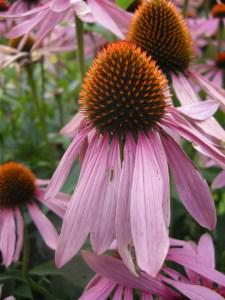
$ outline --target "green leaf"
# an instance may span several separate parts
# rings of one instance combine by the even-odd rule
[[[134,2],[134,0],[116,0],[117,5],[123,8],[123,9],[127,9],[128,8],[130,4]]]

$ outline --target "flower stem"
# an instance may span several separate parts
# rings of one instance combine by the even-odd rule
[[[30,85],[32,95],[31,99],[32,97],[33,104],[36,111],[37,116],[39,120],[40,129],[41,129],[42,136],[47,143],[47,138],[46,123],[45,118],[44,111],[39,101],[37,91],[36,84],[34,79],[33,66],[32,64],[27,64],[26,67],[27,74],[28,80],[29,85]]]
[[[45,298],[43,299],[50,300],[57,300],[57,298],[49,293],[48,290],[36,283],[34,280],[31,279],[29,280],[31,288],[35,291],[40,294]]]
[[[188,10],[189,0],[184,0],[184,2],[182,12],[185,17],[186,17]]]
[[[204,0],[204,8],[207,19],[209,16],[209,0]]]
[[[83,27],[83,23],[81,19],[75,15],[76,33],[77,42],[78,50],[78,60],[80,71],[81,77],[83,80],[85,73],[85,69],[84,52],[84,42],[83,35],[84,31]]]
[[[28,280],[28,276],[29,260],[29,242],[28,237],[27,226],[25,223],[24,228],[24,234],[23,245],[23,249],[22,266],[22,273],[25,280]]]

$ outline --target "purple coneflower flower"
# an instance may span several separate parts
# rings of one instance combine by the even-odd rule
[[[80,177],[65,215],[56,253],[56,264],[61,267],[77,253],[90,233],[91,243],[96,253],[101,253],[108,249],[115,237],[117,239],[120,255],[129,267],[133,269],[129,248],[134,244],[137,260],[139,267],[151,275],[155,276],[161,267],[166,256],[169,244],[167,228],[170,222],[169,180],[168,163],[170,167],[177,189],[186,208],[201,225],[209,229],[214,229],[216,221],[215,207],[208,186],[191,162],[169,133],[176,133],[199,146],[203,151],[225,166],[225,156],[202,134],[180,115],[179,111],[172,106],[165,77],[150,57],[134,44],[127,42],[117,42],[108,45],[102,50],[95,60],[88,73],[83,85],[80,96],[80,111],[72,121],[64,128],[63,132],[75,138],[65,153],[55,172],[49,186],[46,198],[51,198],[60,190],[68,175],[79,153],[81,152],[82,162]]]
[[[182,16],[176,8],[170,1],[164,0],[151,0],[149,1],[144,1],[143,3],[135,13],[128,32],[128,39],[135,43],[150,55],[157,63],[164,72],[172,77],[173,85],[178,97],[182,104],[191,103],[193,102],[192,97],[189,96],[195,92],[191,85],[193,81],[197,81],[201,87],[205,90],[208,95],[224,104],[225,104],[225,91],[215,86],[195,71],[193,69],[190,65],[192,61],[193,53],[192,41],[191,36]]]
[[[209,235],[205,234],[201,238],[198,245],[190,241],[190,242],[171,240],[171,245],[166,260],[179,265],[180,273],[170,262],[170,267],[164,265],[159,275],[155,278],[153,278],[141,271],[138,277],[130,273],[119,257],[101,256],[86,251],[82,251],[82,255],[87,264],[97,273],[87,286],[80,300],[96,300],[100,299],[105,300],[110,296],[117,300],[128,300],[133,299],[133,293],[139,290],[140,299],[146,299],[151,300],[153,296],[157,296],[161,299],[170,300],[184,299],[184,296],[191,300],[220,300],[224,299],[225,293],[225,276],[215,270],[214,251],[212,241]]]
[[[7,268],[12,262],[16,262],[19,258],[21,253],[23,243],[24,225],[22,214],[24,207],[26,207],[33,221],[47,246],[52,249],[56,248],[58,238],[58,234],[52,224],[39,208],[35,200],[37,200],[46,206],[61,218],[63,217],[69,198],[68,196],[62,193],[57,194],[54,200],[50,200],[47,204],[44,200],[44,196],[46,181],[36,179],[32,172],[28,168],[21,164],[13,162],[9,162],[4,164],[0,165],[0,249],[2,256],[2,262]]]

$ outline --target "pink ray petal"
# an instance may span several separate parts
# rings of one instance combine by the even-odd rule
[[[169,248],[169,242],[168,233],[165,224],[164,215],[162,206],[163,202],[163,182],[160,166],[155,156],[155,148],[157,145],[152,145],[148,137],[143,134],[139,134],[136,153],[131,198],[131,230],[138,264],[140,268],[152,276],[156,276],[163,264]]]
[[[53,199],[60,190],[65,182],[79,153],[80,147],[90,130],[89,128],[84,128],[74,139],[64,154],[53,175],[46,192],[45,199],[49,199],[49,198]]]
[[[83,115],[79,112],[77,112],[73,118],[63,127],[60,131],[61,134],[69,137],[74,137],[78,132],[80,125],[83,120]]]
[[[2,262],[5,267],[8,267],[13,261],[15,251],[16,243],[16,229],[13,211],[9,209],[5,210],[7,209],[1,211],[1,217],[0,215],[1,220],[0,239],[0,248],[2,255]]]
[[[91,243],[96,253],[100,254],[107,250],[110,246],[115,236],[115,222],[117,202],[118,194],[118,190],[120,178],[121,168],[121,163],[119,149],[120,145],[118,139],[115,137],[112,142],[107,165],[106,169],[105,182],[105,192],[103,191],[98,203],[99,207],[98,214],[91,230]]]
[[[114,294],[112,300],[122,300],[123,290],[123,286],[118,286],[116,289]]]
[[[198,255],[203,262],[203,263],[212,268],[215,269],[215,254],[213,242],[211,236],[208,234],[203,234],[200,239],[197,247],[197,251]]]
[[[189,70],[189,74],[191,75],[193,79],[197,81],[199,84],[207,93],[209,95],[214,99],[220,101],[224,106],[225,104],[225,90],[217,86],[213,83],[209,81],[204,77],[199,74],[193,70]]]
[[[214,202],[211,195],[209,188],[206,182],[186,155],[175,141],[169,136],[162,137],[162,139],[164,146],[168,159],[172,174],[175,182],[176,188],[185,207],[197,222],[204,227],[212,230],[216,225],[216,212]]]
[[[225,299],[222,297],[217,293],[205,287],[198,285],[194,285],[180,282],[168,279],[165,279],[165,282],[169,283],[189,299],[192,300],[220,300]]]
[[[129,24],[131,20],[131,15],[125,11],[121,9],[114,4],[109,1],[105,0],[88,0],[88,3],[90,7],[91,11],[96,22],[97,22],[104,27],[112,32],[120,38],[124,39],[124,35],[123,31],[128,29],[128,24]]]
[[[218,101],[212,100],[205,100],[207,101],[202,101],[197,103],[186,105],[179,107],[178,110],[185,115],[195,120],[202,121],[203,121],[209,118],[218,110],[219,106],[219,105]]]
[[[71,6],[71,4],[69,0],[54,0],[49,6],[50,9],[56,13],[64,12],[64,11],[69,9]]]
[[[124,291],[124,300],[133,300],[133,294],[132,289],[128,288],[125,288]]]
[[[212,184],[212,188],[213,190],[223,188],[225,185],[225,171],[223,171],[219,173],[214,180]]]
[[[17,234],[16,249],[15,247],[14,262],[15,262],[19,259],[22,249],[23,244],[24,232],[24,223],[23,218],[19,209],[17,208],[15,211],[16,228]]]
[[[144,293],[142,291],[141,296],[141,300],[153,300],[153,298],[150,294]]]
[[[53,225],[40,209],[38,207],[36,204],[32,203],[27,206],[32,219],[36,226],[38,230],[46,244],[46,245],[52,249],[56,249],[58,238],[58,234]]]
[[[164,285],[159,279],[150,277],[143,273],[141,273],[139,277],[134,276],[126,267],[121,260],[110,256],[105,256],[103,255],[99,256],[93,253],[86,251],[82,251],[82,256],[87,264],[97,273],[104,277],[109,279],[114,282],[128,288],[140,289],[141,290],[154,294],[164,297],[169,300],[176,299],[177,293],[172,291],[172,290]]]
[[[110,280],[105,278],[101,278],[96,285],[86,290],[83,294],[79,299],[80,300],[107,300],[113,290],[115,288],[116,284]]]
[[[135,266],[134,265],[130,250],[130,245],[132,241],[131,229],[130,216],[130,204],[131,192],[133,176],[134,164],[136,148],[136,145],[133,139],[133,137],[128,135],[126,138],[126,142],[124,148],[124,160],[122,165],[122,169],[119,187],[118,194],[118,199],[116,215],[116,233],[117,245],[119,253],[125,264],[130,270],[134,274],[136,274]]]
[[[104,137],[100,145],[96,145],[98,141],[94,140],[87,151],[93,152],[92,148],[95,149],[93,157],[86,166],[82,176],[78,183],[67,209],[63,223],[55,258],[57,266],[62,266],[74,256],[80,249],[91,229],[101,207],[98,206],[98,202],[105,187],[103,186],[107,163],[108,156],[107,137]]]

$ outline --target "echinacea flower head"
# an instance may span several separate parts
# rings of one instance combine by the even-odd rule
[[[24,223],[22,213],[23,215],[24,208],[27,208],[32,219],[39,231],[47,246],[55,250],[58,237],[57,232],[52,224],[41,211],[36,202],[38,201],[44,204],[44,200],[43,200],[46,182],[37,179],[31,171],[31,170],[22,164],[15,162],[8,162],[0,165],[0,245],[0,249],[2,256],[2,262],[6,267],[19,259],[23,243],[23,239]],[[49,208],[59,216],[63,217],[66,206],[67,205],[68,197],[62,193],[56,196],[57,201],[53,201],[46,204]]]
[[[169,96],[166,79],[153,60],[132,43],[124,41],[107,44],[98,55],[89,70],[83,84],[80,96],[80,110],[73,120],[61,131],[65,134],[71,136],[73,140],[59,164],[51,180],[46,193],[46,199],[51,199],[62,187],[67,178],[74,163],[79,154],[81,158],[81,169],[80,176],[64,218],[56,254],[56,265],[61,266],[69,260],[79,251],[89,234],[93,249],[98,253],[102,253],[109,248],[115,238],[117,242],[120,255],[128,267],[135,273],[135,268],[129,246],[134,246],[137,263],[140,268],[153,276],[157,274],[167,254],[169,245],[168,228],[170,221],[169,180],[168,163],[170,167],[177,189],[186,208],[201,225],[209,229],[214,228],[216,221],[215,209],[208,186],[196,169],[170,134],[170,129],[198,145],[205,152],[225,166],[225,155],[217,149],[212,142],[180,115],[179,111],[173,107]]]
[[[194,57],[193,44],[190,32],[182,15],[171,1],[163,0],[151,0],[147,1],[143,1],[134,15],[128,30],[128,40],[135,43],[150,55],[171,80],[178,99],[183,105],[198,102],[198,95],[195,89],[196,81],[205,92],[207,95],[225,105],[225,91],[222,89],[216,86],[205,78],[201,76],[198,72],[193,69],[192,61]]]
[[[150,55],[158,64],[162,70],[166,73],[171,71],[176,73],[181,72],[187,69],[193,57],[193,48],[191,36],[186,24],[182,16],[172,2],[165,0],[156,1],[144,1],[135,14],[131,23],[128,34],[128,40],[134,42]]]
[[[213,17],[218,18],[225,18],[225,4],[223,3],[218,3],[214,5],[211,11]]]
[[[0,12],[6,11],[9,7],[9,5],[8,1],[4,0],[0,0]]]

